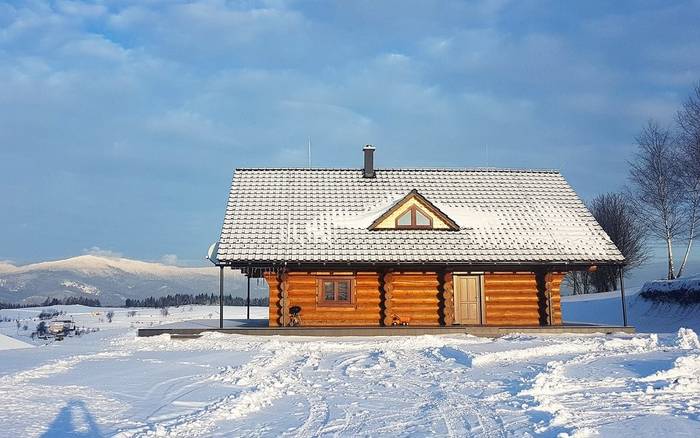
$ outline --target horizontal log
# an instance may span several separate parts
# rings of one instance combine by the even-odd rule
[[[290,306],[297,306],[301,307],[301,314],[307,314],[317,312],[345,313],[350,312],[360,313],[367,312],[380,312],[380,302],[370,303],[357,303],[353,306],[321,306],[314,302],[312,303],[307,303],[290,300]]]
[[[389,284],[397,288],[435,288],[439,287],[440,283],[436,281],[393,281]]]
[[[511,293],[532,292],[536,293],[539,289],[534,285],[488,285],[484,287],[484,291],[488,293],[492,292]]]
[[[492,314],[509,313],[530,313],[537,314],[540,307],[538,303],[530,304],[525,303],[521,304],[520,303],[516,304],[506,303],[505,304],[499,303],[488,303],[486,307],[486,311]]]
[[[489,323],[495,321],[509,321],[522,320],[539,321],[539,314],[532,313],[524,314],[492,314],[487,311],[485,320]]]
[[[399,271],[395,271],[397,272],[392,272],[391,275],[395,278],[410,277],[431,276],[435,276],[438,274],[434,271],[417,272]]]
[[[343,313],[321,312],[303,312],[302,310],[301,317],[302,321],[311,320],[327,320],[331,321],[352,320],[358,319],[363,320],[379,320],[381,315],[378,311],[374,312],[347,312]]]
[[[486,274],[482,277],[487,281],[492,280],[502,281],[515,280],[530,279],[534,280],[538,277],[530,272],[529,274]]]
[[[316,287],[312,288],[292,286],[287,291],[290,297],[305,297],[303,296],[316,297],[317,295],[317,291]],[[355,291],[356,296],[361,297],[377,297],[380,295],[380,291],[377,289],[360,289],[358,287]]]
[[[485,303],[486,308],[505,308],[522,306],[539,308],[540,304],[538,300],[508,300],[510,301],[500,300],[496,301],[492,300]]]
[[[380,322],[378,318],[377,319],[367,320],[302,320],[302,326],[318,326],[322,327],[347,326],[380,326]]]
[[[390,282],[396,287],[438,287],[440,283],[436,278],[427,278],[425,279],[394,279]]]
[[[519,320],[513,321],[498,321],[490,322],[485,325],[490,326],[503,326],[505,327],[514,326],[539,327],[540,325],[539,321]]]
[[[439,319],[428,319],[412,318],[408,323],[409,326],[419,326],[423,325],[430,326],[437,326],[441,325]]]
[[[517,315],[492,315],[485,319],[489,324],[494,323],[517,322],[529,322],[539,324],[540,319],[539,316]]]
[[[319,312],[342,313],[351,312],[355,312],[357,311],[355,303],[352,305],[320,305],[307,307],[302,309],[302,313]]]
[[[439,305],[440,301],[437,297],[411,297],[407,298],[403,297],[395,297],[391,299],[394,306],[417,305],[422,305],[420,304],[436,306]]]
[[[356,310],[357,310],[358,313],[373,313],[378,314],[382,311],[379,305],[375,305],[377,306],[358,306]]]
[[[391,292],[395,294],[406,295],[424,295],[428,296],[437,295],[442,292],[437,289],[411,289],[413,290],[405,289],[401,289],[393,288]]]
[[[305,272],[295,272],[292,274],[300,274],[308,276],[352,276],[357,273],[353,271],[307,271]]]
[[[538,301],[539,299],[538,295],[535,291],[531,291],[526,293],[514,292],[488,292],[484,294],[486,301],[503,300],[527,300]]]
[[[488,287],[489,286],[493,287],[500,286],[522,286],[537,287],[537,282],[533,279],[514,279],[512,280],[484,280],[484,285]]]
[[[493,306],[503,306],[505,307],[517,305],[531,305],[535,306],[540,305],[540,300],[532,299],[528,297],[524,297],[523,299],[499,299],[489,298],[484,304],[487,306],[495,305]]]
[[[427,315],[437,315],[439,310],[437,305],[432,305],[398,305],[393,303],[391,307],[391,311],[400,315],[403,314],[411,314],[416,315],[420,314]]]
[[[359,288],[355,290],[356,296],[371,297],[376,297],[380,296],[380,292],[378,289],[374,290],[368,289],[359,289]]]
[[[486,291],[484,294],[488,299],[497,298],[515,297],[524,298],[531,297],[536,299],[538,296],[538,292],[534,290],[528,291]]]

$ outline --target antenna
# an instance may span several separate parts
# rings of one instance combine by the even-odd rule
[[[308,167],[311,168],[312,166],[312,160],[311,143],[311,139],[312,138],[308,137]]]

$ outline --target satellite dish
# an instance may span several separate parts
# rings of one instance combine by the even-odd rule
[[[217,255],[218,253],[219,243],[218,241],[212,244],[211,244],[208,250],[207,255],[207,259],[211,261],[213,264],[218,265],[218,259]]]

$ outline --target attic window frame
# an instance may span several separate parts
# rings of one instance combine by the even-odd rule
[[[433,229],[433,218],[422,209],[415,205],[412,205],[400,214],[396,216],[395,221],[395,229]],[[418,211],[429,220],[429,224],[423,225],[417,224],[416,212]],[[409,211],[411,215],[411,225],[403,225],[399,224],[399,219],[404,216]]]
[[[413,205],[408,204],[413,198],[416,202],[413,204],[425,215],[426,211],[432,213],[427,215],[431,221],[430,226],[399,226],[398,229],[403,230],[415,229],[420,230],[447,231],[453,232],[461,229],[459,225],[433,204],[419,193],[416,189],[412,189],[408,194],[398,201],[390,208],[372,222],[368,228],[371,231],[382,231],[397,230],[396,222],[390,223],[392,216],[395,220],[397,211],[402,211],[404,212]],[[435,228],[435,219],[443,222],[447,227]],[[379,226],[386,222],[386,226]],[[406,210],[402,210],[405,206]]]

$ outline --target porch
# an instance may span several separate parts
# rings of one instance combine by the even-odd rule
[[[244,320],[227,319],[223,321],[223,328],[219,327],[220,320],[202,319],[168,324],[152,327],[138,329],[138,337],[156,336],[166,334],[179,338],[199,337],[202,333],[209,332],[264,336],[319,336],[326,337],[349,336],[396,336],[419,335],[456,334],[467,334],[483,337],[497,337],[509,334],[518,333],[537,335],[564,334],[623,333],[635,333],[634,327],[628,326],[609,326],[589,324],[567,324],[544,326],[483,326],[479,325],[425,326],[388,326],[300,327],[270,327],[267,320],[260,319]]]

